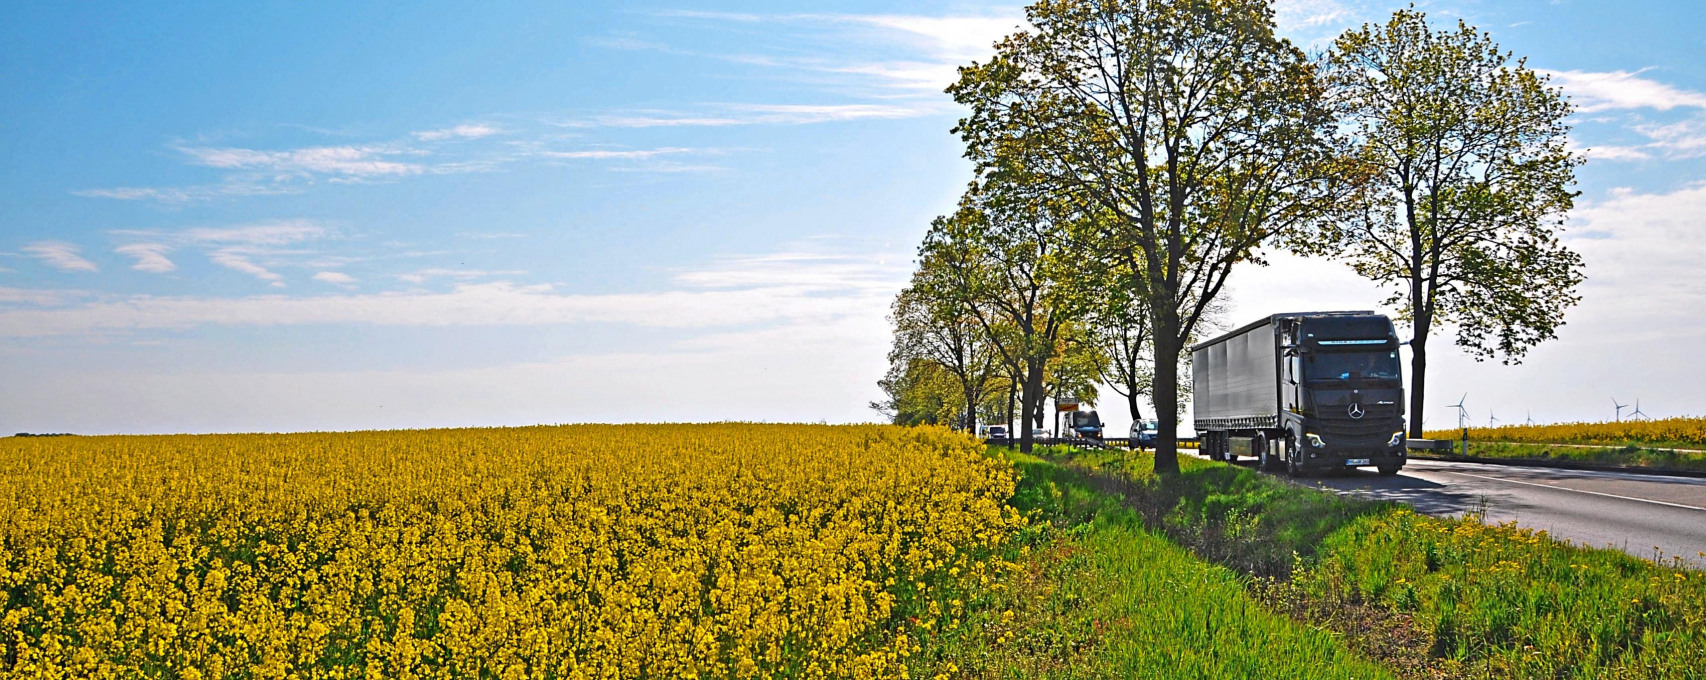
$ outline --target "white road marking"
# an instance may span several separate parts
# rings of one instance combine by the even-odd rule
[[[1557,490],[1562,490],[1585,494],[1600,496],[1691,510],[1706,512],[1706,508],[1654,500],[1593,491],[1589,491],[1554,485],[1520,481],[1503,478],[1458,472],[1449,470],[1435,470],[1437,472],[1484,479],[1492,481],[1524,485]]]

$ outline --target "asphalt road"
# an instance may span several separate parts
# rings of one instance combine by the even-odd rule
[[[1425,513],[1438,516],[1456,516],[1482,510],[1488,522],[1515,521],[1521,526],[1548,531],[1554,537],[1596,547],[1613,547],[1647,559],[1680,557],[1694,568],[1706,568],[1706,479],[1504,466],[1438,461],[1411,460],[1396,477],[1380,477],[1372,470],[1356,470],[1337,477],[1299,479],[1303,483],[1367,497],[1405,502]]]

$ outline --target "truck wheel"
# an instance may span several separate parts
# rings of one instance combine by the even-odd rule
[[[1220,462],[1225,462],[1227,458],[1226,448],[1223,442],[1223,435],[1216,433],[1209,433],[1207,440],[1208,456],[1210,460]]]
[[[1381,465],[1377,466],[1378,475],[1383,476],[1395,476],[1400,470],[1403,464],[1399,463],[1400,464]]]
[[[1286,438],[1285,463],[1286,471],[1289,476],[1296,477],[1304,476],[1305,472],[1302,467],[1301,454],[1294,434],[1288,433]]]

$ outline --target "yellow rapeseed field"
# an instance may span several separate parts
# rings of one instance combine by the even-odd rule
[[[512,678],[753,677],[900,677],[922,638],[955,623],[967,598],[1011,568],[997,554],[1022,521],[1007,505],[1015,473],[968,436],[932,428],[721,424],[660,426],[584,426],[317,434],[0,439],[0,677],[479,677]]]
[[[1706,447],[1706,417],[1676,417],[1656,420],[1626,420],[1619,422],[1572,423],[1540,425],[1510,425],[1493,428],[1469,428],[1470,440],[1531,443],[1600,444],[1619,446],[1628,444],[1657,446]],[[1462,430],[1439,430],[1426,432],[1426,437],[1438,439],[1455,439],[1461,437]]]

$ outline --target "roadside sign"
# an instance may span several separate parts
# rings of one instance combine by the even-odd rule
[[[1066,412],[1077,411],[1079,407],[1079,402],[1075,399],[1058,399],[1056,402],[1057,412]]]

